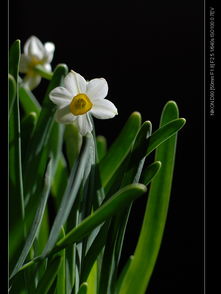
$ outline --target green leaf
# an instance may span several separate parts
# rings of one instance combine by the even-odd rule
[[[37,122],[37,116],[35,112],[31,112],[23,118],[21,122],[21,141],[22,159],[22,163],[24,163],[26,153],[28,149],[29,143],[31,139],[33,132]]]
[[[55,197],[56,204],[57,208],[58,208],[67,185],[68,179],[68,175],[67,164],[63,154],[61,153],[59,158],[58,161],[56,169],[54,175],[51,190],[52,195]]]
[[[82,283],[78,292],[78,294],[87,294],[88,292],[88,285],[85,281],[84,283]]]
[[[155,161],[157,162],[154,162],[145,168],[144,169],[142,172],[142,173],[141,177],[140,182],[146,185],[148,185],[154,178],[157,174],[159,171],[161,167],[161,162],[159,161]]]
[[[9,110],[10,108],[9,113],[9,118],[10,116],[11,112],[10,110],[12,109],[11,105],[12,106],[15,100],[16,94],[16,82],[14,78],[11,74],[8,75],[9,89]]]
[[[54,122],[54,123],[51,130],[50,136],[48,142],[48,147],[52,155],[53,161],[53,177],[59,161],[59,160],[62,155],[63,139],[64,127],[63,125],[56,122]]]
[[[18,80],[18,76],[20,57],[20,40],[16,40],[12,45],[10,48],[9,55],[9,73],[14,79],[17,85]],[[14,99],[10,99],[9,104],[9,115],[11,114],[12,108],[14,104],[15,100],[15,96],[14,95]]]
[[[138,183],[143,166],[145,157],[146,157],[146,152],[151,134],[152,128],[151,122],[147,121],[145,121],[141,127],[137,135],[128,160],[128,165],[124,174],[123,181],[122,179],[121,187],[122,187],[130,183]]]
[[[186,122],[184,118],[179,118],[172,120],[165,124],[161,126],[160,127],[157,131],[155,131],[149,139],[149,144],[147,150],[147,155],[148,155],[161,144],[164,142],[172,136],[182,128]]]
[[[52,80],[49,85],[45,96],[43,105],[34,133],[30,142],[28,151],[27,156],[27,161],[23,164],[25,164],[24,178],[25,182],[24,181],[25,194],[26,198],[25,200],[27,204],[31,196],[38,192],[42,184],[42,179],[45,171],[46,165],[50,151],[48,147],[48,143],[51,133],[54,122],[54,114],[57,107],[49,100],[49,92],[54,88],[58,86],[62,83],[63,79],[67,72],[67,67],[63,65],[60,65],[56,67]],[[30,172],[31,169],[34,172]]]
[[[130,212],[132,204],[133,203],[129,203],[124,209],[120,210],[120,213],[113,217],[109,230],[103,257],[102,262],[101,275],[100,279],[99,292],[100,294],[105,293],[110,293],[111,285],[114,281],[118,269],[118,265],[120,258],[126,227]],[[132,149],[130,153],[125,160],[127,160],[124,173],[121,174],[120,178],[122,178],[121,183],[121,188],[131,183],[138,182],[142,169],[146,155],[146,151],[148,144],[148,138],[151,133],[151,124],[149,121],[145,121],[141,127],[135,139]],[[120,182],[119,175],[116,179],[117,182]],[[115,182],[112,183],[113,187],[117,186]]]
[[[10,278],[12,278],[19,270],[23,264],[30,250],[35,238],[41,223],[45,208],[49,193],[50,189],[51,175],[51,160],[48,165],[47,170],[45,176],[45,184],[43,192],[36,213],[33,223],[28,236],[27,237],[26,241],[20,256],[15,266]]]
[[[83,239],[86,236],[95,228],[107,219],[118,212],[120,209],[141,195],[146,192],[146,187],[141,184],[132,184],[134,185],[129,185],[123,188],[114,195],[107,201],[98,209],[94,213],[83,220],[77,227],[73,229],[62,239],[58,241],[53,252],[53,253],[59,251],[68,246]]]
[[[16,275],[14,279],[12,284],[9,280],[9,293],[12,294],[22,293],[23,294],[29,294],[29,293],[27,289],[28,288],[26,278],[26,272],[21,272],[20,274]]]
[[[24,209],[23,186],[22,162],[21,157],[21,140],[20,117],[19,102],[17,92],[17,86],[16,87],[16,94],[13,103],[9,107],[10,114],[9,125],[9,182],[9,207],[10,213],[9,220],[10,232],[17,222],[24,220],[25,211]],[[9,72],[13,77],[17,85],[18,73],[18,67],[20,56],[20,40],[15,41],[10,50],[9,61]],[[16,259],[18,256],[20,248],[15,248],[18,250],[14,254],[14,258]],[[22,227],[23,237],[25,236],[24,224],[21,224]],[[17,237],[10,234],[9,242],[11,242],[11,239]],[[10,96],[14,92],[11,87]],[[12,86],[13,82],[11,77],[10,85]],[[13,260],[11,266],[17,261]]]
[[[42,77],[46,79],[51,80],[53,76],[53,73],[45,70],[45,68],[41,65],[39,64],[37,65],[33,68],[35,72],[41,76]]]
[[[47,149],[42,152],[43,159],[46,160],[49,155],[49,153],[52,160],[52,177],[57,164],[58,158],[61,151],[62,145],[62,137],[63,135],[62,126],[56,123],[52,126],[51,134],[46,147]],[[26,206],[27,211],[29,211],[29,215],[31,215],[34,219],[34,213],[36,210],[39,204],[40,198],[39,200],[39,195],[42,195],[43,191],[42,192],[43,188],[42,178],[40,176],[40,179],[36,179],[36,183],[38,180],[38,189]],[[43,244],[45,246],[46,243],[42,244],[43,239],[48,238],[48,233],[44,231],[40,230],[40,236],[39,234],[40,239],[38,239],[38,245],[36,249],[38,251],[41,249]],[[48,225],[47,219],[43,219],[44,223],[42,221],[42,226],[46,227],[47,229]],[[41,165],[42,163],[40,160],[39,165]],[[42,169],[42,173],[43,171],[43,167],[41,167]],[[40,168],[39,166],[37,167]],[[38,177],[38,172],[37,175]],[[36,253],[39,254],[41,253]]]
[[[56,256],[51,262],[51,263],[48,264],[47,269],[41,280],[39,281],[35,294],[42,294],[42,293],[46,294],[49,290],[53,283],[55,279],[61,263],[61,258],[60,256]]]
[[[131,206],[131,205],[124,211],[122,210],[115,220],[114,226],[117,234],[116,243],[114,253],[115,263],[116,263],[115,267],[117,267],[119,263],[123,244],[124,236],[126,229],[127,222],[129,217]],[[145,168],[145,172],[143,178],[143,179],[139,181],[147,186],[148,186],[155,177],[159,171],[161,167],[161,162],[157,161],[147,166],[149,167]],[[140,169],[138,169],[138,173],[141,173]],[[116,274],[117,270],[116,272],[115,270],[115,276]]]
[[[115,286],[115,292],[113,293],[117,293],[115,294],[119,293],[119,290],[123,280],[124,280],[124,278],[129,268],[134,257],[135,256],[130,256],[126,264],[121,272],[119,277]]]
[[[38,244],[37,248],[37,252],[36,250],[35,255],[37,255],[41,254],[47,242],[49,234],[49,210],[47,205],[46,205],[42,220],[39,231],[37,237]]]
[[[114,246],[112,246],[114,249],[112,255],[113,253],[114,263],[114,268],[113,275],[115,279],[116,277],[117,271],[122,249],[124,237],[126,229],[127,222],[129,217],[131,206],[131,204],[126,210],[122,210],[120,214],[118,215],[113,224],[114,232],[113,231],[111,235],[112,237],[115,233],[116,235],[116,241]],[[147,186],[155,177],[159,171],[161,167],[161,162],[157,161],[150,165],[146,168],[145,169],[145,173],[143,177],[143,181],[141,178],[140,182],[145,184]],[[108,248],[112,247],[109,244]],[[140,171],[138,168],[138,173],[140,173]],[[107,269],[107,265],[106,267],[105,271]],[[110,264],[110,259],[109,262]]]
[[[66,152],[69,164],[70,169],[71,169],[73,165],[79,154],[82,143],[82,137],[80,134],[77,126],[73,124],[69,124],[71,125],[66,125],[64,134],[64,138],[66,150]]]
[[[10,269],[10,273],[11,272],[21,253],[22,248],[23,250],[25,240],[24,235],[24,220],[21,218],[20,217],[11,229],[10,227],[9,234],[9,251],[10,265],[12,265]],[[31,214],[29,213],[25,215],[25,221],[26,230],[27,232],[33,222],[33,218]],[[11,214],[11,209],[10,211],[10,216]],[[17,213],[18,215],[18,211],[14,213]]]
[[[59,294],[66,294],[66,278],[65,276],[66,272],[65,267],[66,269],[65,254],[65,250],[62,250],[60,253],[61,259],[61,263],[60,267],[58,271],[57,277],[56,288],[56,293]],[[64,229],[62,227],[61,233],[61,237],[64,237],[65,235]]]
[[[33,94],[30,90],[21,86],[20,85],[19,92],[19,99],[22,107],[25,113],[26,114],[30,114],[28,113],[32,112],[36,113],[37,117],[39,116],[41,110],[41,106]]]
[[[10,179],[12,183],[17,189],[21,190],[22,181],[21,166],[20,162],[21,160],[21,153],[20,130],[20,117],[19,104],[17,92],[18,67],[20,57],[20,41],[16,40],[13,44],[10,49],[9,60],[9,70],[10,76],[9,76],[10,96],[15,102],[11,103],[9,107],[9,112],[11,115],[9,122],[9,161],[10,159],[9,167]]]
[[[100,160],[106,155],[107,151],[107,142],[105,137],[100,135],[101,136],[97,136],[96,141],[97,145],[98,161],[102,161]]]
[[[156,177],[154,179],[151,184],[146,210],[141,231],[135,252],[134,257],[121,285],[119,292],[121,294],[133,293],[144,294],[154,267],[159,251],[165,225],[166,220],[171,188],[174,164],[175,157],[176,141],[177,135],[174,135],[157,148],[155,159],[162,162],[162,166]],[[160,126],[163,127],[168,125],[169,121],[174,121],[178,116],[178,109],[176,103],[171,101],[165,106],[162,113]]]
[[[66,166],[66,162],[63,155],[62,150],[63,144],[63,140],[64,126],[56,122],[54,122],[51,130],[47,145],[48,151],[45,150],[47,154],[51,154],[53,160],[52,164],[52,168],[53,172],[52,174],[53,182],[51,188],[51,193],[52,191],[55,193],[52,195],[56,197],[55,202],[55,209],[57,209],[60,202],[63,194],[66,187],[67,182],[68,174]]]
[[[65,249],[66,257],[66,261],[65,259],[66,265],[66,274],[65,279],[66,277],[66,292],[69,293],[74,293],[75,289],[77,288],[78,282],[76,281],[78,276],[78,267],[76,261],[76,244]],[[74,286],[74,290],[73,288]]]
[[[65,223],[68,217],[77,194],[83,179],[84,173],[87,166],[90,166],[90,162],[88,161],[90,154],[90,149],[93,148],[93,139],[90,133],[85,137],[85,145],[83,146],[81,154],[79,159],[73,167],[71,173],[65,194],[63,196],[62,201],[57,214],[49,236],[48,242],[41,256],[44,257],[53,249],[54,245],[58,238],[59,233],[61,228]]]
[[[115,221],[118,216],[119,212],[112,222],[108,231],[108,237],[106,242],[104,251],[102,259],[100,274],[99,284],[99,288],[98,294],[106,293],[109,294],[111,293],[111,286],[113,279],[114,271],[116,270],[117,272],[117,263],[115,262],[114,253],[116,245],[118,234],[118,229],[116,226],[116,221]],[[125,213],[125,206],[123,209]],[[129,205],[131,204],[130,202]]]
[[[83,260],[81,274],[81,282],[86,281],[95,262],[97,257],[101,251],[105,244],[106,239],[108,232],[108,230],[109,222],[108,222],[104,224],[98,233],[95,239],[89,249],[84,259]]]
[[[87,294],[97,294],[97,288],[98,272],[98,262],[96,261],[93,266],[90,272],[87,280],[88,286],[88,290]]]
[[[19,71],[20,51],[20,40],[19,40],[14,41],[14,42],[10,48],[9,55],[9,72],[14,78],[17,82],[18,71]]]
[[[105,187],[121,164],[126,157],[129,152],[136,135],[140,127],[141,121],[141,115],[137,112],[135,112],[131,114],[131,115],[122,130],[120,134],[112,145],[107,153],[103,158],[100,163],[100,172],[102,184]]]

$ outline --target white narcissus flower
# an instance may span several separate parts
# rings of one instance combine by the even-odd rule
[[[41,41],[36,37],[35,36],[31,36],[26,42],[24,45],[24,52],[21,56],[20,62],[19,71],[26,74],[23,81],[23,85],[31,90],[37,87],[41,80],[41,76],[33,70],[36,65],[41,65],[46,71],[51,72],[51,66],[50,64],[53,58],[55,47],[53,43],[49,42],[47,42],[43,45]]]
[[[107,95],[108,91],[108,84],[104,78],[97,78],[87,81],[79,74],[72,70],[64,79],[64,87],[60,86],[52,90],[49,95],[50,99],[58,106],[58,110],[56,112],[55,117],[58,122],[66,124],[76,123],[79,129],[81,134],[84,135],[88,132],[91,132],[93,128],[90,116],[91,115],[99,119],[108,119],[113,117],[118,114],[117,109],[111,101],[104,99]]]

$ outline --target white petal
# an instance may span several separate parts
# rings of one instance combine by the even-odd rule
[[[28,72],[30,63],[31,62],[31,58],[28,56],[24,54],[21,54],[21,57],[19,67],[19,71],[23,73],[24,73]]]
[[[46,71],[51,72],[52,70],[51,65],[47,63],[48,64],[43,64],[42,66]]]
[[[76,118],[77,117],[73,115],[70,111],[69,105],[66,105],[66,106],[57,110],[55,114],[55,118],[57,122],[65,124],[69,124],[73,123],[73,122]]]
[[[29,56],[34,56],[41,60],[42,59],[44,58],[45,53],[45,49],[43,45],[40,40],[36,37],[35,36],[31,36],[26,42],[24,46],[24,53]]]
[[[38,75],[26,75],[24,79],[23,80],[22,84],[23,86],[29,88],[27,89],[32,90],[38,86],[41,80],[41,77]]]
[[[86,90],[87,95],[92,102],[96,100],[98,100],[102,99],[106,97],[108,92],[108,86],[107,81],[103,78],[95,78],[97,79],[92,79],[92,80],[88,82],[87,87],[87,92]]]
[[[96,101],[96,105],[95,103],[90,111],[90,114],[91,112],[93,116],[99,119],[107,119],[112,118],[116,115],[118,114],[117,108],[115,106],[112,102],[106,99],[104,99]]]
[[[93,130],[93,126],[89,115],[87,112],[86,114],[77,116],[77,120],[76,121],[79,128],[80,133],[84,136],[85,135],[89,132],[91,132]]]
[[[44,45],[45,49],[45,60],[47,63],[51,63],[52,59],[53,59],[55,47],[54,43],[50,42],[46,42]]]
[[[65,76],[64,83],[64,87],[71,93],[73,97],[80,93],[85,93],[86,91],[86,80],[79,74],[73,71],[70,71],[66,77]]]
[[[56,87],[56,88],[52,90],[49,94],[49,97],[51,101],[60,107],[67,106],[65,105],[70,104],[72,96],[70,94],[66,88],[62,87]]]

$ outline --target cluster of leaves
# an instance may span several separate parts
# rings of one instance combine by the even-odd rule
[[[20,56],[20,41],[16,40],[10,49],[9,70],[9,119],[10,217],[9,253],[10,259],[10,293],[39,293],[112,294],[145,293],[159,250],[165,224],[170,194],[174,164],[177,132],[184,126],[186,120],[179,118],[177,104],[170,100],[163,109],[159,128],[154,133],[149,121],[141,122],[141,115],[137,112],[132,113],[117,138],[107,151],[106,139],[100,135],[96,137],[95,132],[82,137],[74,125],[63,126],[55,122],[53,118],[56,106],[49,100],[48,93],[54,88],[61,85],[69,69],[63,64],[58,65],[50,77],[50,81],[42,105],[37,101],[32,92],[22,87],[19,81],[18,71]],[[147,195],[148,186],[148,200],[141,230],[134,255],[130,257],[123,270],[119,273],[119,265],[127,222],[133,201],[143,194]],[[148,164],[146,158],[155,151],[154,162]],[[22,108],[23,117],[19,115]],[[36,70],[41,73],[39,66]]]

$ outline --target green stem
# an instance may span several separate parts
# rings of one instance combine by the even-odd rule
[[[48,80],[51,80],[53,75],[53,72],[49,72],[44,69],[42,65],[37,65],[34,67],[34,71],[40,75],[42,77]]]

